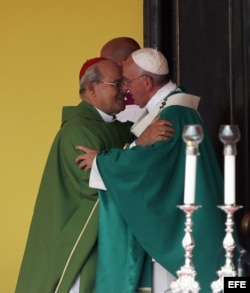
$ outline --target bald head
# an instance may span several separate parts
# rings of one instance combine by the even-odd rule
[[[111,60],[115,62],[119,65],[121,66],[123,61],[127,59],[130,54],[136,50],[140,49],[140,45],[133,39],[129,37],[119,37],[111,40],[106,43],[102,48],[100,54],[100,56]]]

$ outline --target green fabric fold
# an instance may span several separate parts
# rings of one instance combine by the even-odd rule
[[[104,152],[98,155],[97,160],[98,169],[108,190],[100,192],[100,198],[105,206],[109,207],[108,212],[103,213],[99,224],[101,233],[99,240],[103,244],[99,246],[98,257],[98,263],[106,263],[106,267],[98,265],[97,286],[101,293],[101,288],[105,288],[104,292],[121,293],[130,293],[130,288],[134,289],[137,281],[134,277],[134,288],[130,283],[131,279],[124,276],[138,276],[141,266],[141,261],[136,262],[133,253],[137,253],[138,259],[142,260],[143,254],[141,249],[137,252],[134,246],[142,249],[175,276],[177,272],[184,263],[184,249],[182,245],[184,234],[185,213],[176,206],[183,205],[185,168],[185,144],[182,139],[182,132],[185,125],[190,124],[201,124],[204,132],[204,139],[199,146],[200,154],[197,159],[197,169],[195,203],[202,206],[193,215],[193,235],[195,242],[195,246],[193,250],[193,263],[197,273],[197,279],[200,284],[202,293],[211,292],[210,283],[217,278],[217,272],[223,260],[222,245],[225,232],[225,214],[217,206],[223,204],[223,179],[211,144],[206,130],[198,113],[194,110],[180,106],[171,106],[164,109],[161,113],[161,118],[172,121],[176,133],[169,141],[156,143],[150,147],[135,147],[130,150],[113,149],[108,152]],[[130,265],[132,251],[134,262],[133,269]],[[126,237],[133,241],[118,241]],[[121,258],[126,264],[118,265]],[[119,247],[119,253],[115,252],[114,247]],[[119,237],[109,237],[109,235],[119,235]],[[114,224],[123,221],[123,225]],[[114,216],[110,222],[111,212]],[[110,276],[113,281],[109,283]],[[123,291],[117,291],[119,287]]]

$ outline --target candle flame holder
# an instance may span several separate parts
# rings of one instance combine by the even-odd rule
[[[234,264],[232,258],[233,260],[233,251],[236,245],[234,240],[233,235],[234,230],[233,229],[234,223],[233,216],[236,211],[241,208],[242,208],[242,206],[230,205],[224,205],[220,206],[217,206],[221,209],[227,214],[226,223],[225,222],[226,227],[225,231],[227,232],[223,241],[223,246],[226,252],[225,255],[225,265],[218,271],[217,272],[218,278],[219,276],[218,280],[212,282],[211,286],[212,290],[213,293],[223,292],[224,288],[224,277],[235,277],[237,273],[236,272]]]
[[[195,280],[196,272],[194,267],[192,263],[192,251],[194,247],[194,240],[192,234],[192,227],[193,223],[192,220],[192,216],[193,212],[197,210],[201,206],[185,204],[187,205],[181,205],[177,207],[184,211],[186,215],[185,228],[185,234],[182,243],[183,247],[185,251],[185,262],[183,266],[177,271],[178,279],[172,282],[170,286],[171,292],[176,293],[182,292],[185,293],[191,293],[189,292],[195,293],[199,292],[200,287],[198,282]]]
[[[199,150],[198,148],[199,142],[200,144],[203,139],[203,131],[202,126],[198,124],[193,124],[195,125],[185,125],[182,134],[183,141],[186,142],[186,155],[199,155]]]
[[[233,155],[235,156],[237,154],[236,145],[240,138],[240,132],[238,126],[239,125],[221,125],[219,132],[219,137],[220,141],[224,144],[224,155]]]

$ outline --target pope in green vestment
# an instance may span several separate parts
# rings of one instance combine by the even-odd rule
[[[131,140],[128,124],[117,121],[106,123],[96,109],[88,103],[83,101],[78,106],[64,107],[62,117],[62,125],[54,141],[49,154],[42,179],[35,207],[26,247],[16,288],[16,293],[45,293],[60,292],[65,293],[69,291],[76,277],[80,275],[81,279],[80,286],[80,292],[89,293],[93,291],[95,281],[98,225],[98,191],[89,187],[89,171],[80,170],[74,161],[79,151],[75,150],[75,145],[85,145],[101,151],[107,150],[113,147],[121,148]]]
[[[139,272],[147,255],[154,259],[173,275],[177,277],[177,272],[185,262],[183,245],[185,214],[176,206],[183,205],[185,169],[185,143],[182,139],[182,132],[185,125],[190,124],[200,124],[203,128],[204,138],[199,147],[200,154],[197,159],[197,166],[195,204],[202,206],[193,213],[193,221],[192,232],[195,243],[192,261],[197,274],[195,279],[200,283],[200,292],[205,293],[211,292],[210,283],[218,278],[217,273],[224,261],[224,251],[222,245],[225,234],[225,214],[217,206],[223,204],[223,178],[205,127],[197,111],[187,107],[175,105],[164,108],[160,115],[162,119],[171,121],[175,130],[174,136],[166,142],[158,142],[149,147],[136,146],[128,150],[114,148],[107,152],[103,152],[98,155],[96,160],[99,172],[108,191],[100,191],[100,220],[98,270],[96,285],[96,292],[129,293],[134,292]]]

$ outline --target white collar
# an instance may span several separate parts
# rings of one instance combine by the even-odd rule
[[[109,115],[97,108],[96,109],[99,113],[103,119],[106,123],[110,123],[116,120],[116,117],[111,115]]]
[[[173,91],[175,91],[177,89],[177,85],[171,81],[168,82],[168,83],[158,90],[154,96],[150,99],[146,106],[146,108],[148,111],[148,112],[154,108],[155,106],[156,105],[161,101]]]

